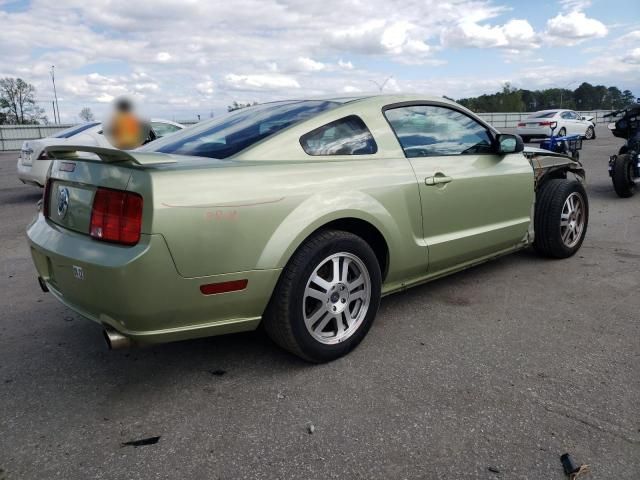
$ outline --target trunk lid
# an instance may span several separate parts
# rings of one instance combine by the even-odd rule
[[[45,213],[52,222],[60,226],[80,233],[89,234],[92,210],[95,194],[98,188],[126,191],[132,176],[136,169],[144,169],[156,165],[176,162],[167,155],[151,153],[137,153],[99,147],[64,145],[57,145],[45,148],[49,155],[55,159],[45,191]]]

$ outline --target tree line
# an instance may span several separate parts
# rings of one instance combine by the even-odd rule
[[[49,124],[48,118],[45,114],[44,109],[37,104],[36,95],[36,87],[20,78],[5,77],[0,79],[0,125],[6,124],[13,125],[30,125]],[[78,115],[81,120],[85,122],[94,121],[95,117],[90,108],[85,107],[81,109]]]
[[[493,112],[524,112],[558,108],[563,108],[575,110],[610,110],[619,109],[635,101],[635,97],[630,90],[621,91],[618,87],[613,86],[607,87],[603,85],[592,85],[588,82],[584,82],[574,90],[563,88],[553,88],[538,90],[516,89],[506,82],[501,92],[456,100],[461,104],[473,111],[478,113]]]
[[[36,90],[34,86],[26,82],[20,78],[0,78],[0,124],[34,124],[47,123],[47,118],[42,108],[37,105],[36,100]]]

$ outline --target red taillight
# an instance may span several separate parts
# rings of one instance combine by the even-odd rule
[[[140,240],[143,200],[140,195],[130,192],[102,188],[98,188],[94,197],[90,226],[90,235],[95,239],[127,245],[135,245]]]
[[[547,126],[553,128],[555,128],[557,124],[557,122],[547,121],[542,121],[544,122],[539,122],[539,126]]]
[[[523,122],[519,123],[516,125],[519,127],[525,127],[526,125],[526,123],[521,123]]]

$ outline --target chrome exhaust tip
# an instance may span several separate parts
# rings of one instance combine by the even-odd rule
[[[111,350],[123,349],[131,347],[133,343],[130,338],[123,335],[116,330],[111,327],[105,327],[103,331],[103,335],[107,344],[108,348]]]

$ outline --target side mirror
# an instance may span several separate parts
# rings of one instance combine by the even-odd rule
[[[503,154],[518,153],[524,151],[524,143],[522,139],[519,135],[509,134],[499,134],[496,139],[498,146],[498,153]]]

